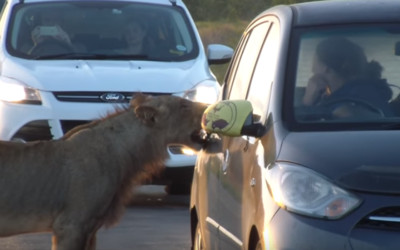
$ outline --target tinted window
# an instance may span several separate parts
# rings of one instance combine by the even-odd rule
[[[245,99],[250,81],[253,73],[254,67],[259,55],[261,48],[263,44],[270,24],[268,23],[261,23],[254,28],[245,36],[233,61],[233,66],[228,79],[228,85],[232,87],[229,99]]]
[[[52,58],[69,54],[70,58],[104,59],[133,59],[171,61],[181,61],[195,58],[198,54],[198,45],[184,10],[178,7],[170,5],[141,4],[135,3],[111,1],[90,2],[75,1],[74,2],[21,4],[14,8],[12,15],[11,23],[7,38],[7,49],[12,55],[27,58],[43,59]],[[130,43],[136,42],[128,38],[128,33],[140,32],[144,43],[140,52],[127,49]],[[37,46],[38,42],[32,39],[35,33],[51,39],[46,39],[46,45]],[[68,40],[69,48],[56,41],[61,37],[63,41]],[[53,19],[57,19],[52,22],[46,22]]]
[[[253,112],[260,117],[263,122],[267,113],[270,96],[271,87],[276,73],[277,59],[277,55],[279,44],[279,28],[278,23],[272,23],[268,32],[266,39],[259,56],[253,75],[248,95],[248,100],[251,101],[253,108]]]
[[[399,121],[400,109],[398,96],[400,92],[400,73],[399,69],[400,55],[400,30],[398,25],[386,25],[326,27],[296,30],[293,49],[297,53],[292,53],[292,67],[293,76],[289,82],[292,90],[287,89],[286,94],[292,102],[291,109],[285,110],[286,114],[291,114],[297,128],[313,129],[318,128],[352,129],[361,128],[382,128],[382,124],[388,124]]]

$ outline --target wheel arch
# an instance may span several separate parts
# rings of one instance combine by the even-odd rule
[[[196,229],[198,222],[198,217],[197,213],[196,208],[194,205],[191,209],[190,214],[190,226],[191,234],[190,232],[191,238],[191,249],[193,249],[195,235]]]
[[[251,229],[249,236],[248,247],[247,249],[250,250],[255,250],[258,242],[260,239],[259,233],[256,227],[254,225]]]

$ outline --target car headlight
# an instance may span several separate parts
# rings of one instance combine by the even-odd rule
[[[280,206],[290,211],[308,216],[320,218],[335,219],[341,218],[357,207],[361,204],[361,199],[341,188],[333,184],[324,177],[309,169],[298,165],[287,163],[277,163],[268,169],[266,180],[271,193],[275,201]]]
[[[204,81],[198,84],[193,88],[184,93],[183,97],[192,101],[200,102],[204,103],[209,104],[215,103],[218,99],[220,91],[220,86],[215,84],[215,81]]]
[[[10,102],[14,103],[33,104],[41,104],[41,100],[39,92],[37,90],[24,85],[12,79],[2,77],[0,81],[0,101]]]

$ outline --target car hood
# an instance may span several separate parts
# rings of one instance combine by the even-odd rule
[[[281,152],[277,160],[292,162],[314,170],[330,179],[340,186],[350,189],[371,192],[400,194],[400,133],[397,131],[351,131],[347,132],[303,132],[291,133],[284,139]]]
[[[121,91],[174,93],[183,92],[189,89],[201,81],[210,78],[205,73],[204,66],[194,60],[183,62],[160,62],[138,61],[126,61],[74,60],[48,60],[44,61],[20,60],[11,60],[3,64],[2,75],[6,77],[13,78],[31,87],[44,91]]]

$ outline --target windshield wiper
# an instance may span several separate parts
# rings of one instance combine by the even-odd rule
[[[83,53],[65,53],[61,54],[47,55],[33,57],[35,60],[54,59],[79,59],[100,60],[144,60],[148,59],[148,56],[143,54],[144,55],[125,55],[107,54],[103,54]]]

